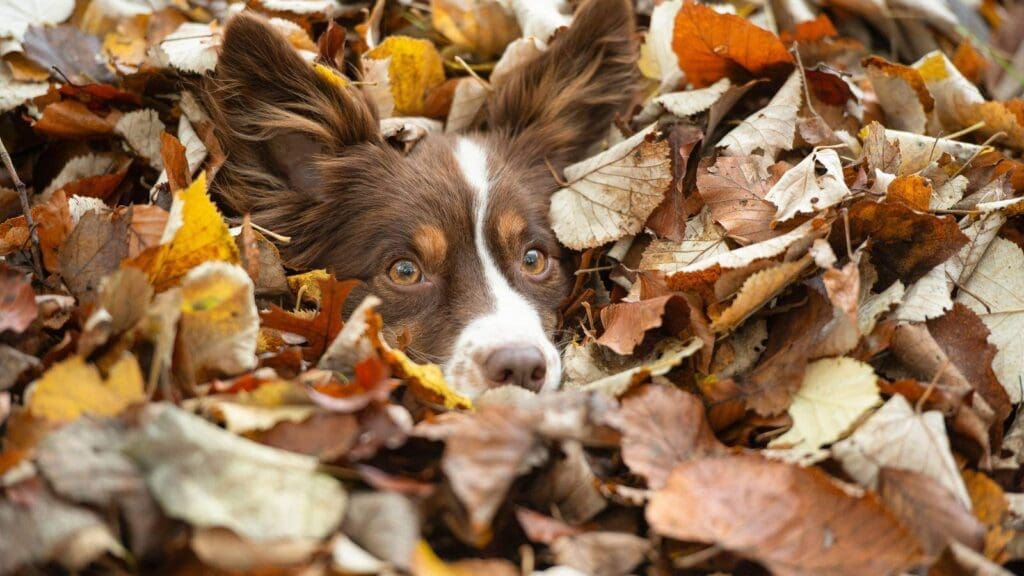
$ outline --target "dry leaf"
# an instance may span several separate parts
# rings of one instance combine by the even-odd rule
[[[793,420],[793,428],[770,442],[770,446],[790,446],[803,451],[820,448],[837,440],[870,409],[881,402],[875,374],[871,366],[849,358],[843,357],[819,360],[808,365],[800,389],[794,397],[788,412]]]
[[[676,15],[672,46],[687,80],[698,88],[707,86],[725,77],[744,82],[751,77],[771,77],[778,78],[788,73],[794,66],[793,57],[775,35],[735,15],[720,13],[705,5],[687,1]]]
[[[793,147],[796,132],[797,116],[803,102],[803,81],[799,72],[794,72],[766,106],[745,119],[738,126],[723,137],[718,146],[724,148],[725,155],[738,156],[749,156],[759,150],[769,159],[774,160],[780,151],[789,150]]]
[[[851,194],[845,183],[841,162],[837,153],[831,149],[822,149],[814,152],[783,175],[767,193],[765,199],[775,204],[778,208],[775,220],[782,221],[790,220],[799,213],[811,213],[819,211],[839,203]],[[819,175],[819,167],[825,171]]]
[[[394,108],[397,115],[415,116],[422,115],[425,107],[427,92],[443,83],[445,78],[442,60],[434,45],[426,40],[402,36],[389,36],[378,46],[365,54],[365,58],[379,61],[388,60],[387,71],[391,94],[394,99]]]
[[[712,320],[711,329],[716,332],[729,331],[743,323],[746,319],[793,282],[800,276],[811,261],[810,256],[806,256],[800,260],[793,262],[785,262],[757,272],[753,274],[745,280],[736,297],[723,312]]]
[[[780,235],[771,225],[777,208],[764,198],[773,184],[759,156],[724,156],[717,159],[712,166],[703,161],[698,171],[697,187],[712,216],[726,231],[729,236],[742,244],[754,243]]]
[[[109,370],[107,377],[103,377],[94,365],[86,364],[83,358],[74,356],[52,366],[33,385],[27,404],[34,416],[56,423],[70,422],[86,414],[98,416],[115,416],[131,404],[145,400],[142,375],[135,357],[126,353]]]
[[[848,575],[896,573],[914,566],[919,560],[917,542],[884,511],[873,497],[851,497],[819,469],[805,469],[752,456],[731,456],[693,460],[677,465],[663,489],[654,493],[646,511],[646,518],[657,533],[680,540],[712,543],[760,563],[773,573],[783,575],[823,574]],[[792,530],[793,525],[801,525],[801,530]]]
[[[873,489],[877,488],[879,471],[884,467],[915,471],[928,475],[950,491],[965,508],[970,509],[970,500],[951,451],[942,416],[939,412],[933,411],[917,414],[904,397],[897,394],[890,399],[848,438],[836,443],[833,447],[833,455],[843,466],[847,473],[863,485]]]
[[[668,141],[654,141],[656,126],[652,125],[642,131],[602,153],[566,168],[564,172],[568,184],[552,196],[550,211],[552,226],[560,241],[567,246],[577,250],[601,245],[640,231],[647,218],[662,201],[672,180]]]
[[[678,463],[724,449],[723,445],[716,439],[705,418],[703,403],[697,397],[678,389],[661,385],[648,385],[623,398],[621,410],[615,413],[611,423],[623,433],[622,446],[623,459],[632,472],[645,478],[649,489],[659,489],[664,486],[674,466]]]

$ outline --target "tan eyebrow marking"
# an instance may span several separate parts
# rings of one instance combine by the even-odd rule
[[[422,225],[415,232],[413,236],[413,243],[419,254],[426,262],[427,264],[435,267],[440,265],[444,262],[448,248],[448,243],[444,233],[439,227],[431,225]]]
[[[509,246],[513,245],[526,228],[526,222],[522,216],[513,210],[506,210],[499,215],[497,225],[497,229],[501,245],[505,246]]]

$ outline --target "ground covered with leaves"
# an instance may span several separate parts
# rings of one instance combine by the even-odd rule
[[[322,0],[60,0],[0,0],[0,136],[12,159],[0,180],[0,575],[46,572],[220,574],[608,575],[637,574],[1009,574],[1024,567],[1024,420],[1018,414],[1024,383],[1024,56],[1024,5],[990,0],[785,0],[714,5],[638,0],[639,70],[636,104],[594,148],[596,156],[555,175],[565,186],[552,198],[551,223],[563,244],[582,253],[581,273],[561,312],[567,345],[563,391],[544,396],[503,388],[471,400],[456,393],[436,366],[417,364],[383,338],[373,299],[344,306],[353,284],[320,271],[290,269],[277,250],[288,239],[221,211],[206,187],[227,155],[190,85],[215,67],[224,22],[242,8],[266,14],[319,73],[344,90],[366,90],[382,113],[382,128],[393,145],[409,150],[425,133],[472,130],[498,76],[538,52],[572,20],[570,6],[522,0],[379,1],[372,5]]]

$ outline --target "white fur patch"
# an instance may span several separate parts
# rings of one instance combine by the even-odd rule
[[[477,253],[482,265],[487,290],[493,303],[491,311],[469,323],[462,331],[456,341],[451,359],[446,367],[445,374],[450,383],[462,393],[475,397],[489,388],[481,367],[491,353],[502,347],[513,345],[534,345],[543,352],[547,364],[545,381],[541,391],[553,391],[559,386],[561,377],[561,361],[557,350],[546,336],[539,313],[521,294],[514,290],[500,270],[488,248],[484,229],[489,199],[489,183],[486,151],[480,146],[467,138],[459,138],[456,148],[456,159],[465,178],[475,192],[474,236]]]

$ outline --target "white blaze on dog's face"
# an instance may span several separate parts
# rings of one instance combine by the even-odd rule
[[[473,319],[461,331],[454,344],[452,355],[446,366],[446,380],[461,384],[462,392],[475,395],[494,385],[515,384],[540,392],[555,390],[559,386],[561,375],[560,356],[544,327],[537,307],[514,289],[499,267],[499,260],[489,247],[487,226],[491,203],[491,180],[485,148],[468,138],[460,138],[456,148],[456,158],[462,174],[474,192],[474,243],[483,273],[485,291],[491,304],[490,310]],[[532,248],[524,254],[524,258],[533,256],[531,250],[539,253],[539,259],[550,257]]]
[[[628,0],[585,0],[569,28],[558,33],[545,53],[505,75],[489,97],[481,132],[464,136],[429,135],[407,152],[390,146],[380,134],[376,112],[357,87],[341,88],[314,73],[277,31],[260,18],[243,13],[228,22],[216,74],[206,80],[202,92],[228,156],[213,185],[227,207],[293,239],[281,248],[287,263],[300,268],[325,267],[340,278],[360,278],[365,284],[349,297],[353,308],[367,291],[379,296],[388,338],[407,342],[410,357],[443,365],[450,385],[472,397],[491,387],[514,383],[540,392],[557,389],[561,375],[559,354],[552,340],[558,321],[558,308],[572,285],[572,255],[558,244],[548,222],[549,197],[560,187],[555,173],[581,158],[604,137],[616,113],[632,100],[635,54],[632,11]]]

